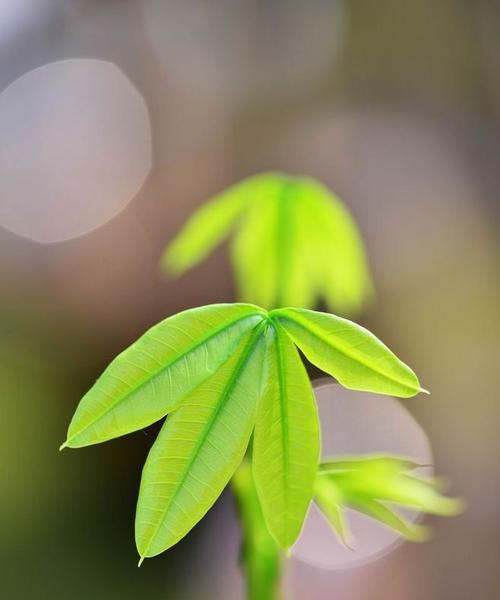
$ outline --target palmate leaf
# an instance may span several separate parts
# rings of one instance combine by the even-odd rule
[[[325,300],[330,308],[348,314],[355,312],[372,296],[373,289],[361,237],[353,219],[341,201],[327,188],[311,178],[273,173],[267,173],[249,178],[206,203],[190,218],[185,226],[164,252],[162,263],[168,272],[179,274],[203,260],[212,249],[234,230],[231,253],[240,298],[268,308],[292,305],[312,308],[320,299]]]
[[[136,541],[141,558],[153,556],[172,546],[198,522],[218,497],[241,461],[254,430],[253,476],[267,527],[279,544],[286,548],[292,545],[298,536],[317,481],[319,446],[319,428],[312,390],[295,345],[299,345],[309,360],[354,388],[404,396],[415,395],[420,389],[416,375],[369,332],[349,321],[333,318],[333,322],[320,313],[290,309],[266,311],[256,306],[241,304],[220,304],[188,310],[165,320],[151,329],[113,361],[82,400],[71,422],[64,446],[77,447],[100,442],[142,428],[170,412],[144,465],[136,517]],[[344,473],[329,464],[322,467],[324,477],[343,477],[352,492],[355,482],[349,479],[350,471]],[[414,491],[409,482],[404,490],[406,501]]]
[[[406,458],[390,456],[366,456],[362,457],[346,457],[323,462],[320,466],[315,486],[315,501],[343,543],[347,544],[350,537],[344,516],[341,522],[337,514],[344,514],[345,507],[349,507],[365,514],[394,530],[400,535],[411,541],[425,541],[429,536],[429,528],[410,522],[397,512],[397,507],[413,509],[426,513],[444,516],[454,516],[462,510],[462,504],[460,500],[443,496],[439,488],[439,481],[431,477],[426,477],[413,472],[419,465]]]

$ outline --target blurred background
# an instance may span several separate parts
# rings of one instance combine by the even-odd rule
[[[191,306],[235,299],[231,272],[224,247],[179,281],[168,280],[157,268],[162,249],[196,206],[231,183],[261,170],[280,169],[319,177],[343,198],[355,216],[365,238],[377,292],[376,302],[358,318],[413,367],[433,395],[404,402],[430,438],[437,468],[453,482],[452,492],[467,499],[469,509],[458,518],[433,520],[434,540],[422,545],[405,544],[383,559],[352,570],[322,570],[294,561],[287,576],[285,598],[369,600],[495,598],[500,596],[500,512],[498,362],[500,346],[499,203],[500,97],[500,3],[490,0],[378,0],[211,0],[2,0],[0,7],[0,453],[0,596],[11,599],[233,599],[243,597],[237,562],[238,534],[232,499],[226,492],[208,516],[175,548],[137,569],[132,519],[142,464],[156,432],[155,427],[97,447],[57,453],[78,401],[112,357],[158,320]]]

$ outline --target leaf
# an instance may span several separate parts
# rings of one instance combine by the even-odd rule
[[[298,180],[276,176],[267,180],[265,194],[255,200],[247,208],[246,213],[235,236],[231,249],[231,255],[235,270],[240,296],[267,308],[278,306],[297,305],[313,305],[315,292],[310,269],[317,257],[313,251],[314,246],[315,230],[308,228],[305,216],[308,212],[308,204]]]
[[[223,192],[201,206],[191,217],[181,231],[166,249],[162,258],[162,264],[168,272],[178,275],[193,267],[204,259],[229,233],[251,201],[267,183],[269,176],[264,178],[258,177],[249,178]]]
[[[330,314],[295,308],[287,308],[270,311],[271,318],[277,319],[310,362],[334,377],[347,388],[404,397],[410,397],[422,391],[417,378],[411,369],[397,358],[385,345],[366,329],[350,321]]]
[[[377,500],[370,498],[358,497],[352,502],[352,507],[392,529],[409,541],[418,542],[428,541],[430,535],[430,528],[407,521],[395,512]]]
[[[345,512],[344,501],[340,489],[331,480],[331,478],[318,476],[316,480],[315,489],[315,500],[322,513],[334,530],[340,540],[346,547],[350,547],[351,535],[347,523]]]
[[[339,373],[341,381],[360,380],[365,389],[387,389],[403,364],[367,331],[347,321],[312,311],[285,309],[268,312],[256,306],[244,304],[220,304],[184,311],[154,326],[112,362],[81,401],[72,420],[65,445],[77,447],[103,441],[143,427],[169,414],[144,465],[136,517],[136,542],[142,558],[158,554],[176,543],[198,522],[217,499],[240,463],[255,429],[253,467],[255,484],[265,522],[276,542],[288,549],[298,536],[313,494],[318,496],[319,425],[311,386],[294,342],[310,357],[324,359],[327,368]],[[324,502],[335,497],[367,507],[366,500],[404,503],[447,515],[455,502],[438,494],[436,481],[415,481],[404,472],[415,465],[397,458],[373,457],[359,461],[346,457],[339,461],[327,461],[319,469],[325,491]],[[348,537],[342,504],[338,501],[322,508],[341,536]],[[383,512],[386,520],[395,519],[372,503],[369,510]]]
[[[267,386],[260,405],[255,428],[253,448],[253,469],[255,482],[265,519],[270,531],[281,546],[287,548],[293,544],[300,533],[308,507],[312,499],[319,458],[319,426],[316,406],[308,377],[297,351],[289,338],[279,325],[268,330],[268,346],[266,354]]]
[[[308,213],[303,216],[303,222],[308,218],[311,223],[311,240],[315,245],[314,261],[311,261],[310,268],[314,270],[317,277],[318,293],[325,298],[329,307],[346,314],[351,314],[360,310],[363,303],[371,299],[373,295],[373,286],[361,237],[357,227],[350,213],[338,197],[322,184],[310,178],[302,178],[303,193],[308,199],[307,205]],[[303,306],[291,301],[290,305]]]
[[[331,309],[351,313],[357,311],[374,293],[361,237],[354,221],[348,210],[336,196],[322,184],[308,177],[287,175],[279,173],[265,173],[244,180],[208,202],[195,212],[164,252],[162,263],[168,272],[180,274],[204,259],[213,248],[234,231],[231,247],[231,257],[240,298],[269,309],[286,306],[312,307],[321,299],[325,299]]]
[[[79,447],[104,441],[142,428],[158,420],[178,406],[187,395],[212,374],[229,358],[244,335],[261,321],[264,313],[255,306],[240,304],[220,304],[188,310],[166,319],[153,327],[127,349],[114,359],[87,394],[82,398],[69,427],[67,440],[63,446]]]
[[[392,475],[405,470],[409,471],[422,466],[409,459],[395,456],[377,455],[369,455],[360,457],[349,457],[349,456],[323,461],[320,466],[321,473],[357,472],[361,469],[365,472],[373,473],[377,476]]]
[[[460,500],[443,496],[438,489],[438,480],[419,475],[413,472],[418,465],[409,459],[391,456],[362,456],[360,457],[343,457],[322,463],[316,480],[315,499],[320,509],[331,522],[336,512],[346,507],[359,511],[377,520],[411,541],[425,541],[429,536],[429,529],[406,520],[394,510],[393,506],[416,510],[427,513],[448,516],[456,515],[463,508]],[[339,535],[345,541],[345,534],[341,531]]]
[[[249,334],[237,353],[191,395],[166,421],[146,460],[142,476],[136,518],[136,541],[138,550],[142,558],[157,555],[179,541],[204,515],[219,496],[243,458],[254,425],[257,406],[261,391],[261,380],[265,346],[265,341],[261,334],[261,327],[257,327]]]

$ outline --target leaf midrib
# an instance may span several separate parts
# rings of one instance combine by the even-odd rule
[[[305,330],[318,339],[327,345],[333,346],[335,350],[336,350],[345,356],[357,362],[368,369],[380,375],[386,379],[403,387],[410,391],[414,391],[418,393],[422,389],[418,386],[414,387],[396,377],[389,375],[374,367],[354,353],[349,352],[346,348],[338,345],[321,333],[316,331],[316,328],[310,327],[301,321],[300,316],[292,315],[285,313],[279,310],[277,310],[272,312],[271,317],[275,316],[279,319],[290,321]],[[401,362],[396,356],[395,359]],[[368,334],[373,335],[369,331]]]
[[[176,485],[172,493],[168,502],[162,511],[161,516],[148,544],[141,557],[145,557],[150,549],[163,524],[168,511],[175,500],[181,488],[184,484],[190,472],[191,467],[198,456],[216,419],[226,402],[239,376],[255,347],[261,335],[262,328],[265,323],[264,319],[262,322],[256,325],[251,337],[236,366],[232,372],[230,377],[219,400],[204,429],[200,436],[182,476]]]
[[[169,362],[157,370],[150,376],[146,378],[99,414],[94,420],[74,434],[67,438],[66,445],[79,436],[101,419],[118,405],[151,381],[167,369],[172,367],[174,364],[212,339],[224,331],[230,329],[238,323],[257,316],[262,316],[262,320],[265,316],[258,312],[241,316],[225,324],[210,331],[210,333],[191,345],[182,353],[177,355]]]

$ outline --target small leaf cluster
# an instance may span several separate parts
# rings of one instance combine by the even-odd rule
[[[399,512],[396,507],[443,516],[457,515],[462,510],[462,502],[457,499],[445,497],[441,493],[442,482],[433,477],[427,477],[415,472],[420,465],[411,460],[393,456],[379,455],[368,456],[341,457],[323,462],[318,472],[315,488],[315,500],[318,506],[344,545],[350,546],[352,542],[347,522],[345,509],[350,508],[360,512],[376,520],[395,531],[404,538],[416,542],[428,540],[430,532],[429,528],[409,521]]]
[[[135,521],[136,544],[141,558],[157,555],[178,542],[204,515],[222,492],[243,459],[252,435],[252,473],[266,526],[280,547],[289,548],[299,535],[307,510],[314,495],[318,496],[318,481],[328,481],[331,474],[324,466],[318,477],[320,434],[316,404],[309,379],[298,350],[311,362],[349,388],[409,398],[422,390],[415,374],[370,332],[350,321],[330,314],[295,308],[266,310],[252,304],[217,304],[184,311],[160,322],[114,359],[80,403],[70,424],[67,439],[63,446],[78,447],[105,441],[145,427],[168,415],[144,465]]]
[[[167,272],[181,274],[200,262],[228,236],[232,234],[230,252],[236,278],[239,298],[244,301],[254,303],[269,309],[285,306],[315,307],[322,299],[331,311],[344,314],[353,314],[371,297],[373,289],[361,237],[354,221],[344,204],[326,187],[310,177],[285,175],[278,173],[267,173],[245,179],[204,204],[192,216],[164,252],[162,262]]]

